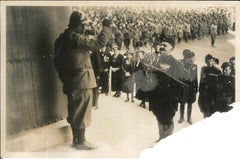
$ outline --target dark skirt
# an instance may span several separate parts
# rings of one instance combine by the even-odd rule
[[[133,93],[134,89],[134,84],[135,78],[134,77],[136,76],[132,75],[129,77],[125,77],[123,83],[122,87],[122,91],[126,93]]]

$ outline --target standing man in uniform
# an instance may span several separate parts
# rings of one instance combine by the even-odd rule
[[[160,140],[165,138],[173,133],[174,125],[173,118],[177,109],[178,104],[178,100],[175,93],[176,93],[175,89],[178,81],[176,80],[184,80],[185,76],[184,69],[180,62],[174,58],[171,54],[175,46],[175,40],[171,38],[165,38],[160,45],[160,50],[159,54],[153,62],[152,65],[153,68],[152,71],[155,74],[158,81],[157,86],[153,90],[149,91],[149,110],[152,111],[156,118],[157,118],[159,131],[159,138],[156,142],[160,141]]]
[[[216,22],[213,22],[210,28],[211,40],[211,46],[214,47],[215,47],[215,41],[217,34],[217,27]]]
[[[84,14],[78,11],[74,11],[71,15],[68,27],[64,32],[59,35],[55,42],[55,58],[54,60],[56,69],[58,73],[60,79],[63,84],[63,91],[65,95],[66,93],[68,104],[68,115],[67,120],[71,126],[72,131],[73,135],[73,147],[79,150],[89,150],[97,148],[85,139],[85,128],[89,126],[91,121],[91,115],[93,104],[94,98],[93,89],[97,86],[90,58],[91,53],[100,49],[105,46],[111,37],[112,31],[110,27],[111,23],[107,18],[102,21],[102,30],[96,39],[89,40],[85,34],[85,30],[89,29],[89,24]]]
[[[194,64],[195,56],[194,52],[189,51],[191,50],[185,49],[183,52],[184,59],[181,61],[187,74],[187,79],[183,82],[185,83],[189,86],[188,89],[188,96],[185,101],[180,102],[180,118],[178,122],[178,123],[182,123],[184,119],[184,107],[186,103],[188,104],[187,111],[187,120],[189,124],[192,124],[191,114],[192,112],[192,102],[193,104],[196,100],[196,95],[198,88],[197,71],[197,66],[198,65]]]

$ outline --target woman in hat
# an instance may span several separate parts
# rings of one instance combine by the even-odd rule
[[[117,45],[114,43],[112,47],[114,54],[111,56],[110,61],[110,65],[112,74],[111,78],[112,76],[111,83],[111,89],[112,91],[116,91],[116,93],[112,96],[116,97],[120,97],[121,96],[122,84],[122,65],[124,58],[122,54],[120,54],[118,45]]]
[[[127,95],[127,99],[124,101],[127,102],[130,100],[129,95],[130,93],[131,97],[131,102],[134,102],[133,98],[134,82],[134,74],[133,76],[134,68],[134,63],[135,65],[133,58],[133,52],[129,51],[125,53],[126,58],[123,62],[122,68],[123,72],[123,80],[122,91],[126,93]]]

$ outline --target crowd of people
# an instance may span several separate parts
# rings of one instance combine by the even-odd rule
[[[192,124],[191,113],[192,109],[192,105],[196,100],[196,93],[199,91],[198,103],[201,111],[204,115],[204,118],[210,116],[217,111],[224,112],[232,109],[228,105],[235,101],[235,57],[222,64],[222,71],[218,69],[215,65],[220,63],[218,59],[209,54],[205,58],[205,63],[208,65],[201,68],[201,74],[200,81],[198,84],[197,69],[197,65],[194,63],[195,53],[188,49],[183,50],[183,59],[175,59],[171,54],[177,44],[183,39],[187,42],[194,39],[200,39],[211,34],[212,39],[210,44],[214,47],[214,37],[212,37],[212,25],[216,25],[214,34],[219,35],[227,33],[231,25],[230,16],[226,8],[208,8],[204,11],[196,10],[186,10],[168,9],[166,10],[113,7],[73,7],[73,12],[70,17],[68,28],[61,34],[55,42],[55,57],[54,61],[59,77],[63,84],[63,93],[66,94],[68,101],[68,115],[67,120],[72,128],[73,138],[73,147],[80,150],[89,150],[97,148],[85,139],[85,128],[90,125],[92,107],[98,108],[98,103],[99,93],[104,93],[108,96],[110,92],[114,92],[113,97],[120,97],[123,93],[127,94],[125,102],[130,102],[135,103],[134,98],[141,100],[140,106],[146,108],[145,102],[149,102],[149,110],[152,111],[158,122],[159,133],[159,137],[158,141],[172,134],[174,127],[173,117],[174,117],[180,102],[180,118],[178,122],[182,123],[184,119],[184,105],[188,103],[187,116],[188,123]],[[150,52],[144,49],[150,46]],[[124,49],[124,53],[120,52]]]
[[[112,21],[114,30],[113,33],[113,41],[118,45],[120,50],[123,45],[128,49],[131,41],[132,47],[135,47],[138,41],[142,41],[145,45],[159,41],[166,37],[170,37],[176,39],[181,44],[182,39],[187,42],[190,40],[201,39],[209,35],[212,35],[212,24],[216,25],[216,34],[219,35],[227,33],[229,29],[235,30],[235,25],[233,15],[233,11],[227,7],[210,7],[202,9],[190,9],[188,10],[172,8],[160,9],[152,8],[130,7],[81,7],[80,10],[84,11],[90,18],[93,23],[92,24],[97,33],[100,31],[101,25],[101,18],[108,17]]]

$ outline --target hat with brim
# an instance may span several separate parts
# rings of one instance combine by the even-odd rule
[[[114,43],[112,46],[112,49],[116,48],[119,49],[119,46],[118,45]]]
[[[231,57],[229,60],[230,62],[236,59],[234,58],[236,57]]]
[[[228,67],[232,67],[231,66],[230,62],[224,62],[221,66],[222,69],[224,69]]]
[[[184,59],[191,58],[195,56],[195,53],[190,51],[189,49],[185,49],[183,52],[183,55]]]
[[[89,19],[83,19],[81,23],[84,25],[85,24],[93,24],[93,22]]]
[[[134,54],[134,52],[132,51],[128,51],[123,55],[127,56],[129,54],[133,56]]]
[[[205,57],[205,62],[209,61],[209,60],[213,59],[213,56],[209,54],[208,53]]]

